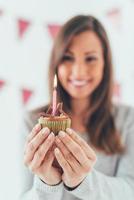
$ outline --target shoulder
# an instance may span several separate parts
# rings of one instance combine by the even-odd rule
[[[120,131],[124,131],[124,130],[129,128],[132,127],[134,128],[134,107],[128,105],[120,104],[116,105],[118,104],[114,104],[113,107],[113,114],[115,122],[115,123],[117,127]]]
[[[134,107],[128,105],[122,104],[113,104],[113,115],[118,118],[123,119],[125,119],[129,118],[134,117]]]

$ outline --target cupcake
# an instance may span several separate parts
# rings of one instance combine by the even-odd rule
[[[57,106],[56,110],[55,115],[52,115],[52,107],[50,106],[47,111],[48,112],[44,113],[46,112],[40,113],[40,117],[39,117],[38,121],[42,128],[44,127],[48,127],[52,133],[53,132],[56,136],[58,133],[58,132],[62,130],[62,131],[66,131],[66,128],[70,128],[71,124],[71,120],[68,115],[64,112],[62,108],[63,104],[61,103],[60,102]],[[55,158],[52,164],[52,166],[57,168],[59,171],[59,172],[63,173],[63,171],[61,167],[56,159],[57,158]],[[55,144],[54,145],[55,147]]]
[[[57,107],[54,117],[52,114],[52,107],[50,106],[47,111],[46,113],[40,113],[40,117],[39,117],[38,121],[42,128],[44,127],[48,127],[52,133],[53,132],[56,136],[60,130],[65,131],[66,131],[66,128],[70,128],[71,124],[71,120],[68,115],[64,112],[62,108],[63,104],[61,103],[60,102],[57,106]]]

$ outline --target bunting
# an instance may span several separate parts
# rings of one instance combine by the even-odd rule
[[[20,18],[16,18],[16,22],[18,34],[18,36],[21,40],[24,37],[30,26],[34,24],[34,22],[28,19],[24,19],[23,17],[18,17]],[[114,26],[119,27],[121,20],[121,9],[116,7],[109,10],[105,13],[104,12],[105,17],[107,17],[110,22],[113,23]],[[21,96],[23,105],[26,105],[30,100],[34,92],[31,89],[27,88],[19,88],[20,91],[21,89]],[[55,39],[62,25],[55,23],[50,23],[46,25],[48,31],[52,39]],[[115,83],[114,88],[113,94],[116,98],[120,99],[121,97],[121,85],[119,83]],[[2,79],[0,79],[0,89],[2,89],[4,87],[5,83],[6,82]],[[2,10],[4,9],[0,9],[0,16],[4,14],[6,13]]]
[[[0,80],[0,88],[1,90],[4,86],[5,85],[5,81],[1,79]]]
[[[31,98],[35,92],[34,90],[27,88],[29,87],[21,88],[18,87],[18,91],[19,89],[21,93],[21,100],[24,106],[31,100]],[[119,101],[121,100],[121,84],[117,82],[115,82],[113,89],[113,96],[114,100]],[[0,79],[0,80],[0,90],[3,89],[4,85],[5,87],[6,81],[2,79]]]
[[[107,10],[106,16],[111,23],[112,23],[115,28],[119,29],[121,26],[121,9],[119,8],[114,8],[110,9],[108,12]]]
[[[55,24],[49,24],[48,26],[48,30],[53,40],[55,37],[56,37],[61,27],[61,25]]]
[[[22,95],[22,101],[23,105],[26,105],[29,101],[32,95],[33,95],[33,91],[29,89],[24,88],[23,87],[21,91]]]
[[[113,90],[113,97],[114,101],[119,102],[121,101],[121,87],[120,83],[116,82],[115,82]]]
[[[114,85],[114,95],[118,97],[122,96],[121,95],[121,86],[117,81]]]
[[[120,8],[116,7],[111,9],[105,12],[107,13],[104,13],[104,16],[117,28],[119,28],[121,24],[121,15],[122,13]],[[20,39],[23,38],[23,37],[30,26],[32,24],[34,24],[34,22],[28,19],[20,18],[16,18],[17,22],[18,36]],[[59,31],[61,27],[61,25],[60,24],[52,23],[53,24],[48,24],[47,27],[48,31],[50,34],[52,39],[54,39]],[[3,9],[0,9],[0,16],[4,14]]]
[[[3,14],[3,10],[1,8],[0,10],[0,16],[4,15]]]
[[[23,19],[19,19],[17,20],[18,28],[18,34],[19,38],[22,38],[29,27],[30,25],[30,21],[28,21]]]

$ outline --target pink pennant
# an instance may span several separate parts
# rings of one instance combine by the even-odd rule
[[[50,34],[53,39],[57,36],[57,34],[59,31],[61,27],[61,25],[55,24],[49,24],[48,26],[48,30]]]
[[[28,89],[22,89],[22,100],[24,105],[27,104],[31,97],[33,93],[34,92]]]
[[[3,14],[3,10],[0,9],[0,16],[4,15]]]
[[[24,34],[27,30],[30,24],[30,22],[22,19],[18,19],[18,32],[19,38],[22,38]]]
[[[0,80],[0,89],[2,89],[5,84],[5,81],[4,80]]]
[[[117,81],[114,85],[113,94],[114,96],[120,98],[121,96],[121,86]]]
[[[106,15],[113,25],[117,28],[119,28],[121,24],[121,10],[118,8],[113,8],[107,12]]]

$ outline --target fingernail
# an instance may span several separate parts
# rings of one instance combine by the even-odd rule
[[[65,132],[61,131],[59,132],[59,136],[64,137],[65,137]]]
[[[72,134],[72,130],[69,128],[66,129],[67,133],[71,135]]]
[[[55,134],[53,132],[49,133],[53,136],[55,136]]]
[[[36,124],[35,128],[37,132],[41,127],[41,125],[40,124]]]
[[[42,129],[42,134],[46,134],[50,132],[49,128],[47,127],[46,127]]]
[[[55,148],[54,152],[55,150],[55,153],[59,154],[58,153],[60,152],[58,148]]]
[[[51,132],[48,137],[48,139],[50,139],[55,135],[53,134],[55,133]]]

